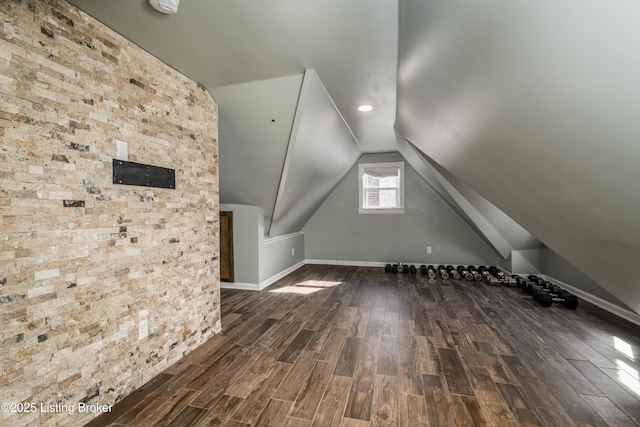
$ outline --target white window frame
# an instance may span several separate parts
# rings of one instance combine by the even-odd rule
[[[358,212],[361,214],[401,214],[405,212],[404,205],[404,162],[385,162],[381,163],[363,163],[359,164],[358,171],[359,193],[359,207]],[[365,195],[364,174],[367,169],[380,168],[380,167],[393,168],[397,168],[399,172],[399,181],[397,189],[398,199],[396,208],[380,208],[364,207]]]

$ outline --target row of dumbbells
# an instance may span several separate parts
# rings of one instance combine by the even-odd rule
[[[394,273],[415,274],[417,273],[417,269],[415,265],[411,265],[400,263],[392,265],[390,264],[386,264],[385,268],[385,272],[390,273]]]
[[[484,280],[493,286],[497,286],[498,284],[502,284],[510,286],[516,286],[516,282],[514,278],[506,275],[503,271],[498,268],[494,266],[486,267],[482,266],[478,268],[478,272],[482,275]]]
[[[505,275],[495,267],[491,267],[479,266],[481,267],[470,266],[466,267],[462,266],[454,267],[450,265],[447,266],[443,265],[436,266],[430,265],[421,265],[419,268],[420,274],[427,275],[430,279],[434,279],[439,276],[442,280],[451,278],[455,280],[459,280],[463,278],[469,281],[476,281],[489,280],[489,277],[495,277],[490,271],[495,271],[495,273],[500,275],[500,279],[504,279]],[[394,273],[417,274],[418,270],[415,265],[411,265],[400,263],[392,265],[387,263],[384,270],[388,273]]]
[[[520,276],[514,275],[512,276],[516,281],[518,286],[529,294],[541,305],[545,307],[551,306],[554,302],[559,303],[570,309],[577,309],[579,302],[578,297],[554,284],[539,277],[534,275],[529,275],[526,279]]]

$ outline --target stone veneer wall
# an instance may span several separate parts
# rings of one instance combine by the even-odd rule
[[[0,425],[81,425],[93,418],[92,414],[41,412],[39,404],[77,407],[79,402],[114,404],[220,330],[218,251],[218,211],[217,106],[206,90],[62,0],[0,0],[0,391],[0,401],[37,403],[35,413],[0,413]],[[176,190],[112,184],[112,160],[116,154],[116,139],[128,142],[130,161],[176,169]],[[148,336],[144,337],[144,323],[148,324]]]

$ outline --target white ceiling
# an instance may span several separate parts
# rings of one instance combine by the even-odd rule
[[[289,0],[183,0],[176,15],[164,15],[152,9],[145,0],[71,0],[70,2],[184,74],[211,90],[216,87],[305,73],[305,69],[314,69],[365,152],[395,151],[395,137],[393,126],[395,120],[398,19],[398,2],[393,0],[333,0],[311,1]],[[365,102],[376,107],[371,113],[359,113],[356,108]]]
[[[640,3],[635,0],[533,0],[398,0],[331,0],[317,1],[285,0],[182,0],[178,14],[166,17],[152,10],[144,0],[73,0],[69,1],[215,93],[216,87],[301,74],[307,69],[314,69],[364,152],[409,151],[407,143],[429,158],[431,173],[446,191],[446,175],[457,179],[468,187],[447,199],[472,204],[459,198],[475,190],[539,240],[640,314],[640,287],[634,274],[630,274],[640,256],[640,197],[634,189],[640,179],[640,56],[638,52]],[[355,110],[360,103],[373,103],[375,111],[363,115]],[[403,139],[399,147],[394,130]],[[476,205],[472,217],[483,211]]]

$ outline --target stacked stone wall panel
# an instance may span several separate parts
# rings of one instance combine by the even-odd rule
[[[78,402],[108,404],[117,402],[220,330],[218,254],[218,183],[217,106],[206,90],[63,0],[0,0],[0,325],[0,401],[77,406]],[[176,190],[112,184],[112,160],[116,154],[116,139],[127,142],[130,161],[176,169]],[[37,413],[0,413],[0,425],[84,425],[93,414]],[[139,339],[139,324],[146,320],[149,336]]]

